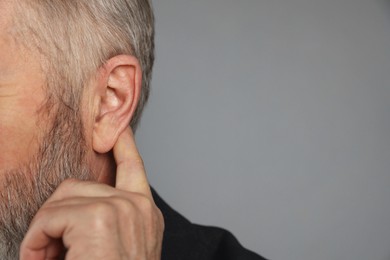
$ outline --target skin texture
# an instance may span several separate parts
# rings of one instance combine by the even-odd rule
[[[16,209],[14,214],[26,214],[23,208],[38,202],[38,209],[32,209],[31,223],[20,247],[20,259],[62,259],[66,251],[66,259],[160,259],[162,239],[164,225],[161,213],[154,203],[141,158],[136,148],[132,132],[128,125],[137,106],[141,87],[141,77],[142,73],[138,60],[131,55],[122,55],[113,57],[97,70],[84,90],[77,119],[74,127],[66,127],[74,121],[68,122],[58,116],[64,108],[59,105],[55,109],[57,113],[45,110],[45,103],[47,95],[45,87],[45,74],[40,67],[40,54],[19,45],[10,37],[12,10],[12,1],[0,1],[0,184],[3,188],[1,215],[6,221],[7,209]],[[75,147],[82,150],[79,157],[58,158],[58,163],[52,162],[42,148],[49,147],[46,143],[55,144],[54,150],[65,145],[70,140],[65,136],[75,136],[74,128],[80,131],[80,145]],[[83,178],[91,181],[85,181],[67,178],[59,179],[61,171],[70,171],[74,169],[86,169]],[[42,203],[37,201],[33,187],[47,188],[47,193],[40,195]],[[18,188],[29,195],[23,198],[18,195],[12,196]],[[38,183],[38,176],[46,176],[47,182]],[[79,172],[64,174],[78,178]],[[28,189],[23,188],[25,183],[31,186],[31,197]],[[25,233],[22,227],[15,227],[19,233]],[[49,161],[48,166],[42,167],[44,161]],[[70,169],[64,168],[69,165],[77,166]],[[38,175],[38,168],[45,173]],[[5,221],[0,227],[9,225]],[[61,155],[74,152],[65,151]],[[16,217],[11,214],[8,220]],[[53,131],[57,125],[58,133]],[[52,132],[57,133],[48,138]]]

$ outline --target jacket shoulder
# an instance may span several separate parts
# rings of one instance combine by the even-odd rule
[[[165,225],[162,253],[162,260],[243,260],[265,260],[264,258],[244,248],[231,233],[221,228],[204,226],[193,224],[169,206],[153,191],[154,198],[157,205],[160,209],[164,217]]]

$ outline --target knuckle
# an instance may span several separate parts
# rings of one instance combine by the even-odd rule
[[[90,209],[92,214],[97,216],[106,217],[108,218],[112,216],[113,213],[114,215],[115,208],[111,203],[101,200],[102,201],[98,201],[91,205],[90,204]]]
[[[148,197],[141,195],[139,195],[137,199],[138,205],[138,206],[142,212],[146,213],[148,212],[152,213],[154,210],[155,206],[154,202],[151,201]]]
[[[48,219],[47,218],[51,216],[54,211],[53,212],[53,208],[45,206],[44,206],[38,210],[34,216],[30,224],[30,226],[31,226],[37,223],[44,222]]]
[[[142,216],[143,214],[143,219],[145,223],[149,223],[147,225],[153,229],[162,225],[163,221],[163,216],[159,208],[155,205],[154,201],[145,196],[139,196],[137,206],[141,212]]]
[[[35,215],[30,225],[34,223],[38,222],[42,219],[43,219],[45,215],[47,215],[49,210],[45,207],[44,207],[40,209]]]
[[[117,210],[117,212],[120,212],[126,215],[132,214],[133,210],[134,212],[134,207],[133,203],[125,198],[119,197],[112,197],[111,199]]]
[[[90,223],[93,229],[101,231],[108,230],[112,229],[116,221],[116,211],[115,207],[111,204],[107,202],[103,201],[99,201],[89,206],[90,219]]]
[[[62,182],[59,186],[57,190],[68,190],[75,186],[75,185],[80,182],[76,179],[73,178],[67,179]]]

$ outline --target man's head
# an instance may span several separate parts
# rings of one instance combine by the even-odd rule
[[[143,0],[0,0],[0,197],[0,258],[6,258],[15,254],[31,219],[38,208],[64,179],[72,177],[112,183],[114,166],[110,152],[120,133],[130,123],[135,129],[149,92],[149,85],[154,56],[154,22],[150,2]]]
[[[60,86],[62,92],[56,94],[64,94],[67,90],[76,94],[86,85],[97,69],[106,63],[110,58],[122,54],[133,55],[138,59],[143,73],[142,91],[137,109],[132,118],[131,124],[134,130],[139,120],[140,114],[148,98],[151,75],[154,58],[154,18],[149,0],[113,0],[109,1],[99,0],[94,1],[88,0],[69,1],[59,0],[20,0],[15,2],[17,15],[13,17],[14,23],[14,29],[11,33],[27,48],[37,50],[41,55],[49,89],[58,92]]]

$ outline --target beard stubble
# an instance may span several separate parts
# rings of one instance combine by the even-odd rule
[[[31,221],[39,209],[43,204],[63,181],[70,178],[82,180],[96,181],[96,177],[92,173],[86,161],[86,144],[84,134],[84,130],[80,114],[66,109],[62,109],[57,111],[53,124],[49,131],[45,134],[40,143],[38,154],[26,165],[22,166],[17,169],[7,171],[3,177],[4,179],[1,184],[0,197],[0,259],[19,259],[19,251],[20,245],[29,227]]]

